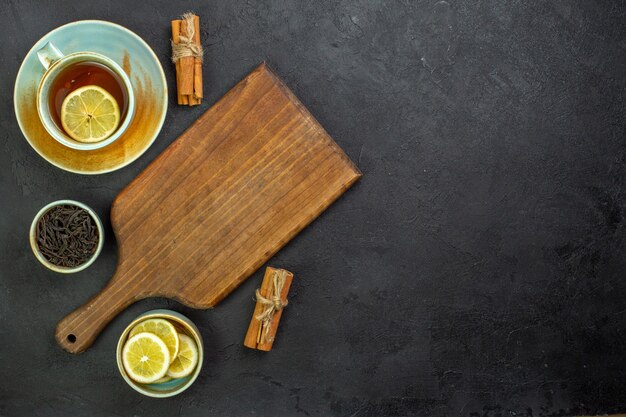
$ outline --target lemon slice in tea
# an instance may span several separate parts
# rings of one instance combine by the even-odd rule
[[[192,338],[183,334],[179,334],[180,342],[180,347],[179,352],[167,371],[167,375],[173,378],[179,378],[187,376],[191,374],[197,365],[199,358],[198,349]]]
[[[99,86],[93,85],[88,85],[79,88],[69,94],[63,101],[61,111],[61,117],[62,127],[69,136],[77,141],[87,143],[99,142],[107,138],[113,134],[117,128],[120,122],[120,110],[118,104],[111,94]]]
[[[168,349],[164,342],[154,334],[146,332],[142,332],[137,334],[129,339],[124,345],[122,353],[122,361],[125,369],[130,378],[140,383],[151,383],[163,377],[167,372],[170,362],[170,357]]]
[[[130,337],[143,332],[149,332],[159,337],[164,342],[168,349],[170,356],[170,362],[175,359],[179,351],[179,336],[175,328],[168,320],[156,318],[154,319],[148,319],[141,322],[132,328],[129,334]]]

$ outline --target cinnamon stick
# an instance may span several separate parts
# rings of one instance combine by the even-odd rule
[[[194,64],[195,59],[191,56],[186,56],[179,59],[181,66],[181,74],[180,93],[189,96],[193,95]],[[180,35],[186,37],[188,33],[188,28],[186,23],[183,19],[181,22]]]
[[[177,102],[179,105],[188,104],[188,98],[182,94],[180,89],[181,81],[181,66],[180,61],[176,61],[175,65],[176,75],[176,80]],[[181,20],[174,20],[171,22],[172,34],[172,41],[176,44],[178,44],[180,40]]]
[[[195,57],[194,64],[194,73],[193,92],[194,98],[200,102],[203,97],[202,74],[202,59],[199,57]],[[193,40],[196,45],[201,46],[200,38],[200,34],[199,17],[195,15],[193,19],[194,23],[194,35]]]
[[[244,346],[253,349],[268,351],[272,348],[282,314],[284,308],[274,310],[270,320],[266,322],[257,318],[267,310],[268,306],[257,299],[253,316],[244,340]],[[287,297],[293,278],[293,273],[285,270],[268,267],[265,272],[264,278],[259,291],[260,295],[266,299],[271,299],[275,290],[275,282],[276,274],[283,274],[284,280],[279,297],[282,304],[286,305],[287,301]]]

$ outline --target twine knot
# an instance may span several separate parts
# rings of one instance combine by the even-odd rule
[[[284,306],[279,296],[274,296],[273,295],[272,300],[274,304],[274,308],[275,310],[279,310],[283,308]],[[285,305],[287,304],[286,302]]]
[[[203,59],[203,49],[201,45],[196,44],[193,40],[195,33],[195,28],[193,20],[194,14],[189,12],[182,15],[183,24],[180,26],[185,25],[186,29],[186,36],[181,34],[179,37],[179,43],[175,43],[171,39],[172,53],[172,62],[175,63],[181,58],[190,56],[199,59],[201,63]]]

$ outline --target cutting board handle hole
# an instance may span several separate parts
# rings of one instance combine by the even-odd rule
[[[67,337],[67,341],[70,343],[75,343],[76,341],[76,336],[73,334],[69,334]]]

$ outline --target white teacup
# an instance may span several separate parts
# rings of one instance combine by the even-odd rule
[[[37,53],[38,58],[46,70],[40,82],[37,93],[37,109],[39,117],[45,129],[55,140],[68,147],[79,150],[92,150],[104,147],[114,142],[124,133],[130,124],[135,111],[135,100],[131,83],[129,77],[118,64],[106,56],[93,52],[79,52],[63,55],[52,43],[48,42]],[[110,136],[102,141],[90,143],[79,142],[68,136],[62,128],[58,126],[51,114],[49,99],[51,88],[56,78],[69,66],[81,62],[94,62],[105,66],[122,80],[127,99],[127,110],[117,130]]]

